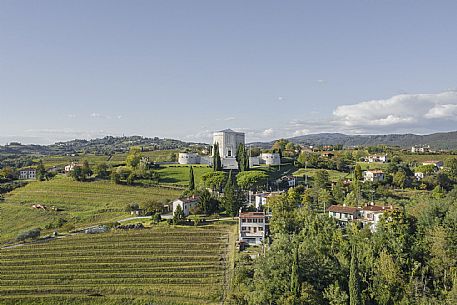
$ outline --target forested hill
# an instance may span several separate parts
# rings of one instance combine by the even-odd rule
[[[426,135],[404,134],[372,135],[347,135],[339,133],[326,133],[312,134],[289,138],[288,140],[297,144],[314,145],[334,145],[341,144],[346,147],[353,146],[372,146],[384,144],[391,146],[397,146],[405,148],[409,148],[414,145],[430,145],[432,149],[440,149],[453,150],[457,149],[457,131],[452,132],[437,133]],[[273,142],[268,143],[254,143],[260,146],[271,147]]]
[[[74,140],[66,142],[60,142],[50,145],[22,145],[19,143],[11,143],[8,145],[0,146],[0,153],[5,154],[17,154],[50,155],[61,155],[77,153],[86,153],[109,154],[116,152],[123,152],[128,150],[132,146],[142,146],[148,149],[155,149],[159,150],[168,149],[177,149],[187,147],[193,143],[184,142],[179,140],[169,139],[162,139],[157,137],[151,138],[138,136],[120,137],[107,136],[103,138],[87,140]]]

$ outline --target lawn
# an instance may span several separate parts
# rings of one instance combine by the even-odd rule
[[[15,190],[5,196],[5,202],[0,204],[1,213],[0,232],[0,242],[16,237],[19,232],[36,227],[44,227],[62,218],[68,221],[67,226],[81,227],[115,220],[129,216],[124,211],[127,204],[134,203],[141,204],[149,200],[171,200],[179,196],[182,191],[161,187],[141,187],[117,185],[109,181],[83,182],[77,182],[65,176],[58,176],[52,180],[43,182],[31,182],[26,186]],[[47,210],[38,210],[30,207],[34,204],[41,204],[47,206]],[[49,209],[53,206],[61,210],[57,212]]]
[[[234,236],[233,224],[229,225],[215,225],[204,227],[162,227],[133,231],[115,231],[95,235],[79,234],[43,243],[33,243],[14,248],[0,250],[0,263],[2,270],[0,277],[0,303],[5,304],[151,304],[174,305],[220,304],[225,294],[224,290],[228,285],[232,268]]]
[[[190,166],[184,165],[162,165],[157,171],[160,176],[160,184],[169,184],[181,186],[185,187],[188,186],[189,180],[189,174]],[[196,185],[201,185],[202,181],[202,177],[204,174],[212,171],[212,168],[205,165],[193,165],[194,176]]]
[[[306,170],[303,168],[299,169],[293,173],[294,176],[303,178],[305,172],[308,177],[314,178],[319,171],[325,171],[322,169],[307,168]],[[335,182],[341,179],[348,178],[351,176],[347,173],[334,170],[325,170],[329,173],[329,177],[330,181],[334,181]]]

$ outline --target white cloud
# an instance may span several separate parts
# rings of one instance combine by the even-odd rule
[[[274,132],[275,132],[273,128],[267,128],[269,129],[265,129],[261,134],[262,137],[269,137],[273,136]]]
[[[455,121],[457,118],[457,91],[448,91],[435,94],[403,94],[384,99],[366,101],[351,105],[345,105],[339,106],[334,110],[332,121],[336,126],[340,125],[350,128],[365,130],[369,132],[374,130],[378,127],[385,127],[393,132],[398,128],[410,128],[411,130],[430,127],[437,123],[437,119],[441,119],[440,126],[445,122],[442,121]]]

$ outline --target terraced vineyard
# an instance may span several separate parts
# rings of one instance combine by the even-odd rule
[[[165,305],[204,304],[220,304],[223,298],[226,275],[230,234],[227,226],[207,228],[160,228],[126,232],[114,232],[97,235],[75,235],[45,243],[35,243],[9,249],[0,249],[0,304],[161,304]]]

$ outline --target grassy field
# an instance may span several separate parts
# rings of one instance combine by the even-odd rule
[[[188,186],[189,178],[189,173],[190,167],[185,165],[165,165],[160,167],[157,171],[160,176],[160,184],[170,184],[182,186]],[[193,165],[194,176],[196,185],[202,184],[201,178],[204,174],[212,171],[212,168],[205,165]]]
[[[305,173],[309,177],[314,178],[318,171],[324,171],[324,169],[320,169],[308,168],[307,167],[306,172],[304,168],[301,168],[299,169],[293,173],[294,176],[299,177],[303,177]],[[337,181],[340,179],[342,179],[350,177],[350,174],[347,173],[334,170],[325,170],[329,173],[329,177],[330,181]]]
[[[14,248],[0,250],[0,304],[156,304],[167,305],[220,304],[224,295],[224,289],[229,281],[231,261],[233,257],[234,232],[233,225],[216,225],[205,227],[163,227],[125,232],[116,231],[97,235],[79,234],[44,243],[34,243]]]
[[[111,165],[117,165],[125,162],[126,156],[127,158],[127,153],[117,153],[111,156],[90,154],[75,156],[46,156],[41,158],[46,168],[55,166],[62,167],[72,162],[81,162],[86,159],[91,165],[96,165],[103,162],[107,163]],[[149,157],[151,161],[156,162],[161,162],[170,161],[172,154],[178,154],[179,150],[158,150],[154,151],[149,151],[141,153],[146,157]],[[41,160],[38,157],[35,161]]]
[[[76,226],[77,228],[100,223],[113,221],[128,216],[124,211],[127,204],[134,203],[141,204],[149,200],[172,200],[180,195],[182,191],[160,187],[137,187],[113,184],[111,181],[77,182],[65,176],[58,176],[52,180],[43,182],[33,182],[6,195],[5,202],[0,204],[0,242],[16,237],[19,232],[37,227],[43,228],[47,225],[55,222],[61,217],[68,221],[67,226]],[[34,204],[41,204],[49,207],[54,206],[62,210],[58,212],[49,210],[37,210],[30,206]]]

